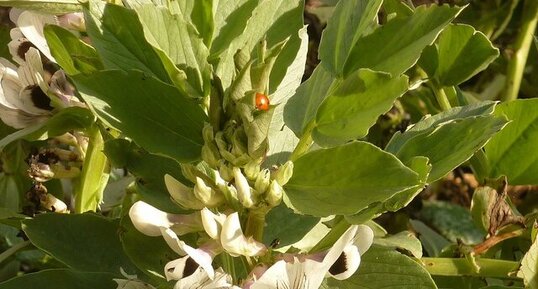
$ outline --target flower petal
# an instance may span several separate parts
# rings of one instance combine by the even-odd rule
[[[237,212],[229,215],[223,225],[221,235],[221,243],[223,247],[230,255],[235,256],[257,256],[261,255],[266,252],[266,247],[262,243],[258,242],[251,237],[247,238],[243,233],[240,224],[239,216]]]
[[[137,230],[144,234],[148,236],[161,236],[161,227],[169,228],[171,224],[168,217],[168,213],[162,211],[142,201],[138,201],[132,205],[129,211],[129,216],[133,224]]]
[[[362,255],[370,248],[373,242],[374,237],[374,233],[372,229],[368,226],[364,225],[359,225],[358,228],[355,239],[354,244],[354,245],[358,247],[358,252]]]
[[[222,227],[226,219],[226,215],[218,213],[219,214],[215,214],[207,208],[203,208],[200,212],[204,229],[209,236],[211,238],[216,240],[219,239]]]
[[[232,281],[232,277],[224,272],[221,268],[216,270],[214,278],[210,278],[205,271],[199,269],[195,273],[188,277],[182,279],[178,281],[174,287],[174,289],[216,289],[239,288],[235,286],[231,285]]]
[[[17,20],[17,25],[25,37],[31,42],[51,61],[57,62],[56,61],[51,54],[43,32],[44,26],[47,24],[56,24],[54,16],[41,14],[35,12],[27,11],[23,11],[19,16]]]
[[[172,198],[175,201],[181,206],[186,209],[193,209],[198,210],[204,208],[204,205],[196,198],[194,194],[193,189],[186,186],[180,182],[170,175],[166,174],[164,177],[166,187]]]

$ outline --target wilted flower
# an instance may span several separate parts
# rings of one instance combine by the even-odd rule
[[[301,289],[318,289],[327,275],[339,280],[343,280],[348,278],[355,273],[359,266],[360,262],[360,255],[364,253],[371,245],[373,241],[373,233],[371,229],[364,225],[354,225],[349,228],[335,243],[328,251],[318,253],[310,255],[284,255],[282,260],[278,261],[265,271],[261,277],[250,286],[251,289],[271,289],[278,288]]]

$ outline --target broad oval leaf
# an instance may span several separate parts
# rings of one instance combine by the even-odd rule
[[[485,151],[490,169],[489,176],[495,178],[503,175],[507,176],[509,184],[514,185],[534,185],[538,184],[538,154],[535,153],[538,142],[538,99],[519,99],[514,101],[500,104],[496,107],[495,114],[500,116],[504,115],[511,121],[503,130],[491,139],[489,143],[485,146]]]
[[[29,288],[52,289],[93,289],[97,288],[102,289],[118,289],[118,284],[112,279],[119,276],[108,273],[96,272],[80,272],[67,269],[51,269],[24,275],[11,279],[0,284],[0,289],[16,289]]]
[[[432,44],[439,34],[460,12],[463,8],[452,7],[445,5],[440,6],[432,5],[428,7],[422,5],[417,8],[412,16],[393,19],[370,34],[360,39],[357,44],[353,49],[346,63],[344,70],[344,74],[348,74],[359,68],[369,68],[373,70],[387,72],[393,75],[400,75],[415,64],[426,46]]]
[[[388,74],[361,69],[350,75],[339,85],[337,89],[326,98],[319,108],[316,115],[316,124],[312,135],[315,142],[323,147],[338,145],[354,139],[358,139],[366,136],[370,127],[375,124],[380,115],[390,110],[395,100],[403,94],[407,89],[407,76],[392,77]]]
[[[385,201],[394,195],[405,190],[422,186],[419,174],[402,164],[395,156],[380,149],[369,143],[363,142],[354,142],[346,145],[328,149],[321,149],[306,154],[294,162],[294,172],[292,177],[285,187],[285,199],[288,205],[301,213],[315,216],[344,215],[355,214],[373,203]]]
[[[193,161],[199,158],[203,141],[201,133],[206,116],[200,107],[174,87],[168,85],[139,71],[131,71],[127,72],[114,70],[112,71],[102,71],[89,75],[77,75],[73,78],[84,100],[93,107],[100,119],[111,126],[118,129],[148,151],[153,153],[167,156],[183,162]]]
[[[113,220],[90,213],[73,215],[67,214],[43,214],[22,222],[22,229],[34,245],[70,267],[77,270],[93,272],[110,272],[118,275],[121,273],[120,268],[129,274],[136,273],[136,269],[129,259],[123,252],[119,237],[119,231],[118,220]]]
[[[490,102],[454,108],[431,117],[425,118],[403,133],[396,132],[385,149],[392,153],[405,162],[416,156],[424,156],[428,157],[432,166],[432,170],[428,178],[428,182],[432,182],[440,178],[470,158],[479,149],[484,146],[489,139],[506,125],[506,120],[501,117],[496,117],[491,114],[495,104]]]
[[[341,281],[329,278],[327,282],[330,289],[333,286],[340,289],[382,289],[386,288],[413,289],[419,288],[424,289],[437,289],[436,285],[427,271],[419,263],[404,255],[394,250],[384,248],[373,245],[363,256],[357,273],[345,280]]]
[[[438,65],[433,76],[443,86],[451,86],[460,84],[486,68],[499,54],[499,50],[495,48],[486,36],[481,32],[475,30],[472,26],[461,24],[450,25],[440,34],[437,45],[438,55]]]
[[[263,241],[266,245],[270,245],[275,240],[279,241],[277,248],[290,245],[302,239],[313,227],[317,225],[320,219],[315,217],[300,215],[296,214],[290,209],[283,204],[281,204],[270,211],[266,217],[266,225],[264,230]]]
[[[532,244],[530,248],[524,256],[521,262],[521,267],[516,275],[524,280],[525,288],[536,289],[538,288],[538,261],[537,263],[538,257],[538,242],[535,240],[533,244]]]
[[[370,31],[372,27],[377,24],[377,14],[383,1],[381,0],[368,1],[358,0],[349,0],[345,1],[340,1],[335,8],[331,18],[327,21],[327,26],[324,30],[319,47],[319,57],[323,66],[336,75],[341,75],[343,71],[344,65],[352,49],[362,36]]]

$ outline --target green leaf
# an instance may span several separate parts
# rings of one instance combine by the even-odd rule
[[[103,65],[97,53],[93,47],[85,43],[72,33],[69,31],[59,26],[53,25],[47,25],[44,29],[44,34],[51,51],[52,55],[65,72],[70,75],[74,75],[80,73],[91,73],[103,69]]]
[[[108,182],[109,176],[110,166],[106,157],[103,152],[104,146],[103,138],[98,127],[95,125],[88,131],[89,143],[86,151],[85,158],[80,177],[73,191],[75,195],[75,211],[78,213],[89,211],[97,211],[99,205],[103,199],[103,192]]]
[[[290,206],[302,213],[316,216],[343,215],[354,214],[376,202],[383,202],[397,193],[413,188],[421,187],[420,176],[415,172],[401,163],[397,158],[366,142],[354,142],[346,145],[328,149],[322,149],[307,153],[294,162],[294,174],[285,187],[286,192],[285,199]]]
[[[47,13],[56,14],[64,14],[69,12],[73,12],[82,10],[82,6],[80,1],[76,0],[0,0],[0,6],[4,6],[17,8],[25,10],[35,10]]]
[[[230,0],[226,1],[218,1],[216,10],[215,8],[214,23],[214,29],[211,50],[211,54],[213,57],[223,52],[228,49],[231,40],[241,37],[242,34],[246,27],[246,23],[250,18],[254,9],[259,1],[257,0]]]
[[[277,105],[274,110],[268,135],[269,147],[265,163],[268,167],[274,164],[281,164],[287,161],[289,156],[298,143],[298,139],[293,132],[285,125],[284,116],[284,110],[287,103],[294,94],[301,83],[308,52],[308,36],[306,27],[303,27],[298,33],[301,40],[301,44],[297,52],[295,59],[287,68],[286,74],[274,93],[271,96],[271,102]]]
[[[461,206],[445,202],[435,201],[425,201],[420,214],[422,220],[423,220],[429,224],[449,240],[455,243],[459,240],[465,244],[477,244],[483,241],[485,234],[480,229],[475,226],[469,210]]]
[[[277,248],[290,245],[300,240],[319,222],[319,218],[295,214],[295,213],[283,204],[281,204],[270,211],[266,217],[266,225],[264,231],[263,240],[264,244],[269,245],[275,240],[279,241]]]
[[[450,245],[450,242],[432,229],[427,226],[422,222],[417,220],[410,220],[410,223],[414,231],[416,231],[423,246],[425,251],[427,252],[428,256],[434,257],[439,256],[442,251],[446,246]]]
[[[331,89],[331,87],[336,86],[334,77],[322,65],[318,65],[309,79],[300,85],[296,92],[289,100],[285,106],[284,111],[284,120],[287,126],[294,132],[296,136],[300,137],[310,122],[315,118],[318,108],[324,100]]]
[[[525,286],[525,288],[535,289],[538,288],[538,278],[537,274],[538,270],[538,242],[535,240],[533,244],[532,244],[530,248],[524,256],[521,262],[521,266],[517,274],[518,278],[523,278]]]
[[[126,70],[137,69],[168,83],[171,82],[167,69],[163,63],[160,56],[146,40],[144,36],[144,31],[135,11],[116,5],[109,4],[105,5],[102,2],[93,0],[89,2],[89,8],[84,9],[87,31],[92,41],[92,45],[96,48],[103,60],[105,68]]]
[[[423,5],[418,7],[413,15],[406,18],[395,18],[365,37],[361,38],[354,47],[345,65],[344,72],[345,75],[349,74],[359,68],[369,68],[376,71],[382,71],[387,72],[393,75],[400,75],[415,64],[426,46],[432,44],[439,34],[460,12],[463,8],[453,7],[446,5],[439,6],[435,5],[428,6]]]
[[[499,50],[495,48],[486,36],[479,31],[476,31],[472,26],[461,24],[450,25],[440,34],[437,45],[438,55],[438,65],[433,76],[442,86],[451,86],[459,84],[470,78],[486,68],[499,54]]]
[[[490,168],[489,177],[496,178],[502,175],[506,175],[510,185],[533,185],[538,184],[538,155],[530,152],[535,151],[538,140],[538,99],[519,99],[514,101],[500,104],[496,108],[495,115],[502,116],[506,116],[511,122],[502,131],[492,138],[485,147],[485,151]]]
[[[104,152],[115,167],[123,167],[136,177],[136,188],[142,200],[164,211],[175,213],[179,213],[183,212],[178,206],[172,202],[164,182],[164,175],[168,174],[185,184],[190,183],[182,176],[180,167],[178,163],[172,159],[165,157],[149,153],[133,143],[123,139],[115,139],[105,142]]]
[[[397,132],[387,145],[386,150],[394,154],[404,162],[416,156],[424,156],[428,157],[432,166],[432,170],[428,178],[428,182],[432,182],[440,178],[467,160],[495,134],[505,126],[506,122],[504,118],[491,115],[495,104],[491,102],[484,102],[479,104],[453,108],[434,116],[425,118],[403,133]]]
[[[185,95],[173,87],[166,84],[141,72],[135,71],[102,71],[91,75],[78,75],[73,78],[84,100],[93,107],[99,117],[111,126],[116,128],[131,138],[139,145],[150,152],[171,157],[177,160],[186,162],[195,160],[199,158],[203,141],[201,133],[206,116],[200,107]]]
[[[378,238],[374,239],[374,243],[381,246],[396,249],[396,248],[405,250],[412,254],[416,258],[422,258],[422,245],[420,241],[412,232],[408,231],[403,231],[393,235],[382,238]]]
[[[181,15],[172,15],[168,9],[149,4],[141,6],[136,10],[144,28],[145,35],[148,42],[168,55],[174,64],[178,65],[185,73],[187,77],[187,81],[194,87],[201,96],[209,94],[209,84],[211,73],[211,68],[207,61],[209,52],[202,39],[193,25]]]
[[[0,140],[0,149],[1,149],[12,142],[21,139],[32,140],[43,140],[63,134],[66,132],[74,130],[83,130],[89,127],[94,123],[95,119],[93,115],[88,109],[77,107],[72,107],[64,109],[55,114],[45,122],[36,124],[32,126],[16,131],[13,133]]]
[[[116,289],[119,285],[111,279],[118,276],[109,273],[97,272],[81,272],[65,269],[51,269],[24,275],[11,279],[0,284],[0,289],[14,289],[29,288],[52,289],[93,289],[97,288],[102,289]]]
[[[351,289],[381,289],[385,288],[414,289],[418,288],[425,289],[437,289],[437,288],[431,277],[425,269],[417,262],[408,257],[397,252],[397,251],[380,247],[373,245],[362,257],[361,264],[357,272],[346,280],[340,281],[330,278],[328,280],[328,288]]]
[[[72,268],[76,270],[94,272],[109,272],[120,276],[120,267],[128,274],[135,274],[136,270],[131,262],[123,252],[118,234],[119,232],[118,220],[113,220],[93,214],[88,213],[75,215],[61,214],[41,214],[32,219],[24,220],[22,228],[29,239],[35,246]]]
[[[361,37],[371,31],[372,27],[376,24],[377,14],[383,1],[381,0],[368,1],[356,0],[349,0],[347,1],[340,1],[336,7],[324,30],[319,47],[319,56],[321,63],[329,71],[335,75],[342,75],[345,63],[352,49]]]
[[[140,270],[147,275],[153,280],[160,283],[166,283],[166,279],[164,275],[164,266],[169,262],[180,257],[167,245],[167,244],[162,237],[150,237],[142,234],[134,227],[128,215],[125,215],[121,221],[121,228],[122,230],[120,236],[122,245],[125,252],[136,266]]]
[[[334,92],[328,95],[319,108],[316,115],[316,124],[312,135],[315,142],[321,146],[333,146],[341,144],[354,139],[358,139],[366,136],[370,127],[374,125],[380,115],[390,110],[395,100],[403,94],[407,89],[407,76],[393,77],[387,74],[361,69],[347,77],[338,87]]]

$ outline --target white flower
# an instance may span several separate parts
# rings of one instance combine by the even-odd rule
[[[213,278],[209,278],[206,272],[200,269],[196,270],[191,276],[184,278],[180,280],[175,284],[174,289],[240,289],[239,287],[232,285],[232,277],[224,272],[221,268],[220,268],[215,271],[215,274]]]
[[[255,240],[251,237],[246,237],[243,233],[240,223],[239,216],[237,212],[228,215],[220,214],[221,213],[215,214],[205,207],[201,212],[203,226],[207,234],[214,240],[218,240],[226,252],[232,256],[236,257],[241,255],[250,257],[255,256],[259,256],[265,253],[266,249],[265,245]]]
[[[30,11],[23,11],[16,9],[12,9],[10,13],[10,19],[18,26],[10,31],[10,35],[12,40],[8,45],[11,55],[12,53],[13,60],[22,65],[25,60],[24,56],[30,47],[35,47],[50,61],[57,62],[51,54],[45,38],[43,29],[46,24],[55,24],[57,23],[53,15],[48,15]]]
[[[56,16],[57,24],[67,29],[81,31],[86,31],[86,28],[84,16],[82,12],[73,12],[75,13],[70,13]]]
[[[321,285],[325,276],[328,275],[336,279],[341,280],[347,279],[356,272],[360,263],[360,255],[366,251],[372,243],[373,239],[373,232],[369,227],[362,225],[359,226],[355,225],[349,228],[335,243],[328,251],[318,253],[311,255],[286,255],[283,260],[278,261],[265,271],[261,277],[251,285],[250,289],[272,289],[276,288],[299,289],[318,289]]]
[[[198,248],[194,248],[179,239],[177,235],[170,229],[163,229],[162,232],[164,238],[170,248],[183,257],[177,259],[169,262],[165,266],[165,274],[168,280],[178,280],[190,276],[201,267],[206,272],[210,279],[214,277],[214,271],[212,264],[213,258],[222,251],[222,247],[216,241],[212,240],[204,244]]]
[[[195,197],[193,188],[189,188],[180,182],[170,175],[166,174],[164,177],[165,184],[169,193],[174,201],[176,202],[182,207],[186,209],[201,209],[205,207],[200,200]]]
[[[195,232],[203,230],[200,215],[198,212],[189,215],[177,214],[172,214],[164,212],[142,201],[138,201],[129,209],[129,216],[136,229],[147,236],[161,236],[163,229],[170,229],[177,234],[182,235],[192,232]]]

